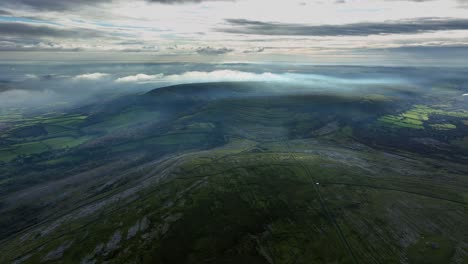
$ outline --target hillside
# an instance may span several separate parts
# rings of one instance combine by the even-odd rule
[[[156,89],[148,93],[120,98],[108,103],[82,107],[66,113],[31,117],[7,122],[0,139],[0,196],[0,263],[337,263],[467,263],[468,197],[468,110],[464,101],[454,101],[448,95],[379,87],[354,91],[309,89],[306,85],[254,83],[205,83],[180,85]]]

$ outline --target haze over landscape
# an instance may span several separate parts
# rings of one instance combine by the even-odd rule
[[[47,0],[1,0],[0,5],[0,263],[270,263],[468,263],[468,23],[468,1],[464,0],[160,0],[89,0],[69,1]]]

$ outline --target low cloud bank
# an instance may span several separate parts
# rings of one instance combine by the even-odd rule
[[[96,64],[98,65],[51,65],[47,67],[36,65],[0,65],[0,113],[5,109],[16,109],[20,108],[26,111],[49,108],[53,106],[57,108],[66,108],[110,100],[122,95],[139,94],[155,89],[171,85],[210,82],[273,82],[298,85],[303,89],[328,92],[351,93],[362,91],[373,93],[379,89],[397,89],[414,92],[421,87],[430,87],[440,79],[445,80],[464,80],[467,84],[466,69],[448,69],[444,70],[428,68],[414,69],[409,70],[405,68],[346,67],[334,66],[319,67],[315,66],[279,64],[271,65],[223,64],[160,64],[148,65],[144,64],[118,65]],[[282,89],[288,93],[289,85],[278,85],[276,89]],[[461,93],[464,97],[468,95]]]
[[[106,73],[101,73],[97,72],[95,73],[89,73],[75,76],[73,79],[78,80],[96,80],[107,77],[110,75]]]
[[[146,84],[169,83],[174,84],[189,83],[212,82],[285,82],[308,84],[312,87],[340,87],[344,88],[348,86],[367,85],[376,85],[388,83],[396,84],[397,83],[404,83],[407,81],[396,78],[360,78],[356,79],[344,78],[315,74],[291,73],[283,73],[279,74],[269,72],[257,73],[233,70],[217,70],[209,72],[193,71],[186,72],[179,74],[174,74],[166,75],[161,73],[152,75],[141,73],[117,78],[114,82],[121,84],[125,83]]]
[[[156,81],[161,81],[164,76],[164,74],[147,75],[148,74],[135,74],[137,75],[132,75],[124,77],[119,78],[115,80],[115,82],[120,83],[129,83],[133,82],[140,83],[148,83]]]
[[[268,72],[262,73],[255,73],[232,70],[217,70],[209,72],[196,71],[192,71],[179,74],[173,74],[169,75],[161,74],[150,75],[144,74],[139,74],[122,77],[115,80],[116,83],[146,83],[169,82],[177,83],[204,82],[215,82],[228,81],[232,82],[243,81],[289,81],[292,79],[281,75]]]

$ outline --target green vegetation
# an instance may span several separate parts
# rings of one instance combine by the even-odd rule
[[[193,124],[189,124],[186,128],[192,131],[209,131],[215,128],[215,125],[212,123],[191,123]]]
[[[444,111],[444,110],[432,108],[424,105],[415,105],[412,109],[399,115],[388,115],[380,117],[378,121],[382,124],[395,127],[409,128],[418,129],[424,129],[424,124],[428,122],[431,116],[436,115],[451,117],[462,118],[468,117],[468,112],[463,111],[463,112]],[[456,126],[452,124],[430,124],[428,125],[435,129],[440,130],[456,129]]]
[[[468,149],[468,136],[466,136],[460,139],[453,140],[450,142],[451,144],[456,146],[459,147]]]
[[[202,134],[175,134],[171,135],[165,135],[158,137],[151,138],[144,141],[144,144],[157,145],[183,145],[199,143],[203,142],[203,141],[206,137],[206,135]]]
[[[447,130],[456,129],[457,127],[455,125],[447,123],[448,124],[430,124],[431,127],[437,130]]]
[[[46,144],[49,148],[53,149],[57,149],[70,148],[80,145],[91,139],[92,137],[91,137],[86,136],[77,138],[69,137],[60,137],[43,140],[42,143]]]
[[[422,121],[418,119],[413,119],[413,117],[418,118],[418,117],[413,115],[409,115],[403,116],[405,115],[398,116],[389,115],[379,118],[378,121],[379,121],[386,125],[405,128],[422,129],[424,129],[423,125],[423,121]]]
[[[0,161],[4,162],[8,162],[16,158],[17,154],[10,149],[0,149]]]
[[[450,111],[446,109],[462,109],[463,105],[436,98],[430,106],[426,98],[403,101],[396,92],[378,94],[324,95],[312,93],[283,94],[266,90],[258,90],[256,85],[231,84],[228,89],[222,84],[195,84],[159,89],[140,97],[112,102],[85,112],[33,117],[9,123],[0,139],[0,237],[0,264],[21,260],[23,264],[48,263],[278,263],[463,263],[467,258],[468,202],[467,127],[462,125],[464,110]],[[407,109],[411,109],[395,115],[394,109]]]
[[[55,165],[63,163],[74,162],[78,162],[80,159],[76,157],[64,157],[62,158],[55,159],[44,161],[46,162],[40,163],[42,164],[51,165]]]
[[[452,241],[447,238],[442,236],[431,235],[421,237],[419,241],[413,245],[409,247],[408,252],[408,256],[410,263],[425,264],[452,263],[452,258],[455,252],[455,248]]]
[[[161,184],[150,187],[138,193],[138,199],[131,199],[124,206],[103,208],[99,214],[76,218],[62,224],[47,235],[23,242],[22,251],[32,250],[32,254],[25,263],[36,263],[60,246],[73,241],[73,246],[65,250],[61,263],[72,263],[86,259],[101,262],[107,260],[113,263],[137,261],[141,263],[199,263],[207,259],[212,263],[237,263],[242,260],[251,263],[289,263],[294,260],[303,263],[354,263],[354,258],[360,263],[373,263],[367,256],[373,256],[372,260],[384,263],[396,263],[403,257],[408,259],[410,263],[449,263],[461,242],[450,239],[457,237],[456,230],[452,230],[452,221],[458,221],[465,228],[463,219],[468,216],[463,206],[446,200],[454,190],[442,191],[446,185],[439,186],[439,193],[433,197],[425,184],[416,185],[417,179],[409,179],[404,175],[386,173],[382,178],[371,175],[356,162],[368,155],[354,151],[340,154],[357,159],[346,162],[303,152],[281,153],[268,152],[272,149],[269,144],[257,146],[268,151],[263,153],[234,150],[230,147],[205,154],[196,154],[171,170],[172,176]],[[428,228],[410,224],[426,221],[447,233],[443,236],[424,236]],[[399,237],[405,237],[406,231],[419,233],[425,237],[414,241],[406,248],[400,248]],[[434,216],[431,207],[446,207],[455,213],[449,222],[446,216]],[[390,162],[392,166],[421,169],[425,166],[396,159]],[[373,166],[380,169],[389,166],[389,159],[374,160]],[[283,151],[296,146],[300,142],[277,142]],[[398,222],[400,216],[392,212],[402,212],[408,219],[408,223]],[[123,182],[130,185],[139,178],[132,174]],[[333,147],[318,145],[325,153],[338,150]],[[118,233],[120,238],[114,247],[107,246]],[[120,186],[114,185],[107,192],[114,192]],[[146,175],[149,171],[143,170],[137,174]],[[301,143],[307,149],[307,140]],[[236,145],[247,142],[235,141]],[[414,210],[415,205],[422,209]]]
[[[412,109],[399,115],[388,115],[381,117],[378,121],[384,124],[396,127],[400,127],[418,129],[424,129],[423,125],[425,121],[429,121],[429,116],[431,112],[431,109],[425,106],[417,105]]]
[[[49,147],[39,140],[38,142],[31,142],[12,145],[13,151],[19,155],[23,155],[26,156],[28,155],[40,153],[49,150]]]
[[[33,154],[37,154],[49,151],[75,147],[80,145],[93,138],[88,136],[84,136],[76,138],[70,137],[59,137],[47,139],[43,140],[17,144],[12,145],[7,149],[0,149],[0,160],[6,162],[10,161],[19,156],[23,156],[26,157]]]
[[[34,154],[38,154],[49,151],[75,147],[84,143],[92,138],[92,136],[81,136],[80,126],[84,124],[88,117],[87,115],[75,114],[64,115],[62,114],[51,114],[15,120],[9,123],[11,127],[0,136],[10,142],[5,146],[0,146],[0,161],[7,162],[11,161],[18,157],[28,157]]]
[[[156,111],[150,111],[143,109],[139,108],[135,108],[119,114],[110,117],[101,122],[86,127],[86,130],[93,131],[103,131],[108,133],[114,131],[127,128],[139,124],[143,124],[149,122],[157,122],[160,117],[160,113]]]

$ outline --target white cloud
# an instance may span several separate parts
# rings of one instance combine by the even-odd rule
[[[116,79],[116,82],[120,83],[129,82],[146,83],[150,82],[159,81],[164,77],[164,74],[149,75],[145,74],[135,74],[137,75],[132,75]]]
[[[207,72],[195,71],[187,72],[180,74],[167,75],[161,74],[152,75],[140,74],[123,77],[117,79],[116,82],[120,83],[125,82],[147,83],[158,82],[169,82],[180,83],[191,82],[189,83],[198,82],[214,82],[229,81],[233,82],[238,81],[286,81],[291,80],[286,77],[268,72],[262,73],[254,73],[231,70],[216,70],[218,71]]]
[[[165,77],[166,80],[178,82],[183,81],[197,82],[202,81],[202,82],[207,81],[213,82],[226,81],[285,81],[288,79],[279,75],[268,72],[258,74],[256,73],[246,72],[231,70],[216,70],[218,71],[206,72],[194,71],[181,74],[177,75],[169,75]]]
[[[178,74],[165,75],[161,73],[152,75],[143,74],[139,74],[122,77],[115,80],[116,83],[136,83],[140,84],[155,83],[170,83],[174,84],[187,83],[214,82],[247,82],[251,81],[256,82],[274,82],[307,83],[314,86],[333,87],[352,85],[356,86],[363,85],[374,85],[390,83],[407,83],[402,79],[394,78],[390,79],[386,78],[368,79],[350,79],[314,74],[305,74],[287,73],[277,74],[269,72],[257,73],[233,70],[216,70],[211,72],[197,71],[191,71]]]
[[[468,92],[467,94],[463,94],[462,96],[468,96]]]
[[[89,73],[75,76],[73,79],[78,80],[96,80],[107,77],[110,75],[106,73],[101,73],[97,72],[95,73]]]
[[[29,79],[38,79],[38,76],[34,74],[25,74],[24,76],[26,80]]]
[[[33,10],[20,5],[6,9],[21,21],[34,16],[27,24],[36,27],[40,26],[43,32],[33,31],[28,38],[18,36],[19,32],[9,32],[0,43],[1,56],[5,60],[20,60],[29,61],[39,59],[55,60],[56,52],[61,51],[60,60],[119,61],[145,62],[164,61],[176,62],[239,61],[295,61],[334,64],[358,64],[362,61],[388,64],[390,59],[396,61],[394,55],[384,55],[372,50],[369,55],[356,57],[350,49],[390,48],[411,45],[420,46],[426,43],[448,43],[452,45],[466,45],[466,30],[455,31],[419,32],[413,34],[389,34],[366,36],[295,37],[283,36],[252,35],[248,36],[221,32],[218,28],[232,28],[225,19],[253,20],[266,23],[295,24],[314,26],[328,25],[335,26],[358,23],[384,23],[394,21],[432,17],[447,18],[468,18],[466,9],[459,8],[460,0],[402,1],[378,0],[346,0],[344,4],[335,4],[342,1],[325,1],[321,0],[287,1],[256,0],[242,1],[196,1],[183,5],[176,4],[162,5],[154,2],[172,2],[168,1],[127,1],[119,0],[94,1],[100,5],[94,5],[88,0],[84,6],[79,5],[79,1],[58,1],[64,4],[51,5],[55,1],[47,0],[3,0],[7,3],[21,2],[36,6],[46,4],[50,9]],[[92,38],[78,37],[82,34],[93,34]],[[413,62],[413,58],[408,58],[402,63]],[[73,7],[62,10],[57,12],[58,7]],[[267,12],[257,12],[268,6]],[[251,48],[266,46],[265,51],[261,48]],[[224,54],[221,56],[211,56],[215,54]],[[308,5],[299,5],[304,1]],[[173,50],[174,44],[179,47]]]

